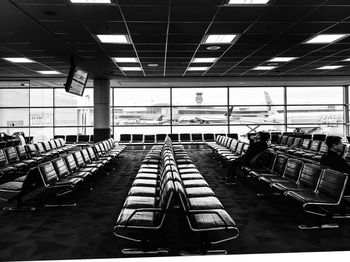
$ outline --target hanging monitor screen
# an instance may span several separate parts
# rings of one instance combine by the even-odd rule
[[[66,92],[81,96],[83,95],[84,91],[87,81],[88,77],[88,73],[76,66],[72,65],[65,86]]]

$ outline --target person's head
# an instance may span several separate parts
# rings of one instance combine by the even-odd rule
[[[265,142],[268,141],[269,137],[269,133],[261,132],[261,131],[257,133],[255,139],[255,141],[261,141]]]
[[[342,138],[338,136],[328,136],[325,142],[328,147],[329,150],[332,150],[340,153],[342,150],[343,149]]]

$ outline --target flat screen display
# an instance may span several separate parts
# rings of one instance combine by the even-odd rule
[[[67,93],[68,92],[77,95],[82,96],[84,92],[88,77],[88,73],[76,66],[72,66],[70,71],[68,77],[65,87]]]

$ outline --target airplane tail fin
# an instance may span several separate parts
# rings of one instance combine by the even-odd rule
[[[158,121],[162,121],[163,119],[163,115],[160,115],[157,120]]]
[[[267,91],[264,91],[265,99],[267,107],[268,115],[271,116],[269,115],[274,115],[278,113]]]

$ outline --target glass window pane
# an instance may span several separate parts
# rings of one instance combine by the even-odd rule
[[[182,105],[227,105],[227,88],[173,88],[172,91],[173,106]]]
[[[52,126],[53,124],[53,109],[51,108],[32,108],[30,111],[30,122],[31,126]]]
[[[124,108],[114,108],[114,125],[165,125],[170,124],[170,107],[142,107],[138,108],[134,107],[130,108]]]
[[[15,108],[11,109],[0,109],[0,126],[16,127],[21,126],[28,126],[29,124],[29,110],[28,108],[20,109]]]
[[[42,128],[31,128],[30,131],[30,135],[33,136],[33,140],[34,142],[45,141],[49,140],[53,138],[53,128],[46,128],[40,127]]]
[[[267,132],[284,132],[284,126],[282,125],[234,125],[230,126],[230,133],[236,133],[238,134],[240,139],[242,139],[247,138],[247,134],[250,133],[255,133],[260,131]]]
[[[24,89],[22,88],[17,89],[13,88],[15,89],[0,89],[0,107],[28,107],[29,105],[29,88]]]
[[[330,87],[287,87],[287,104],[343,104],[343,91],[342,87],[338,86],[334,86]]]
[[[343,106],[323,105],[318,106],[288,106],[287,111],[288,109],[287,120],[288,124],[302,123],[312,123],[330,125],[336,125],[343,122]]]
[[[267,104],[284,105],[284,88],[280,87],[246,87],[242,88],[230,88],[229,92],[230,105],[269,105]]]
[[[228,120],[227,113],[227,107],[201,107],[195,106],[197,107],[173,107],[172,117],[173,119],[173,125],[178,125],[199,124],[208,125],[212,124],[214,125],[227,124]]]
[[[228,129],[227,125],[225,126],[205,126],[204,129],[202,125],[192,125],[194,126],[186,125],[183,126],[173,126],[173,131],[174,135],[176,133],[180,134],[181,133],[215,133],[225,133],[225,135],[228,131]]]
[[[53,89],[49,88],[31,88],[30,91],[30,106],[33,107],[46,107],[53,106]]]
[[[55,135],[93,135],[93,127],[58,127],[56,128],[55,129]]]
[[[14,127],[16,128],[8,127],[0,127],[0,132],[3,132],[7,134],[8,135],[12,135],[16,132],[24,132],[25,136],[29,136],[29,128],[25,128],[21,127],[18,128]]]
[[[306,133],[313,133],[331,135],[339,136],[343,137],[344,136],[343,131],[343,126],[342,124],[334,125],[326,125],[322,124],[312,125],[308,124],[300,125],[302,124],[293,125],[291,124],[287,126],[287,130],[288,132],[292,132],[298,128],[299,132]]]
[[[93,98],[93,89],[89,88],[86,88],[83,96],[79,96],[75,95],[65,92],[64,88],[60,89],[58,88],[54,90],[55,94],[55,106],[92,106],[94,105]]]
[[[114,106],[153,106],[157,105],[166,106],[170,105],[170,88],[114,88]]]
[[[84,125],[92,126],[93,124],[93,109],[91,108],[55,108],[55,125],[58,126],[86,126]]]

